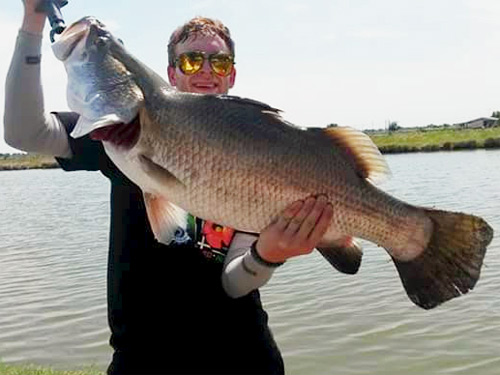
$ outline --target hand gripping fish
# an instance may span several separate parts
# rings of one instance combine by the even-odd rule
[[[312,195],[325,194],[334,208],[334,217],[318,249],[331,264],[346,273],[356,273],[362,254],[354,239],[362,238],[385,248],[392,258],[410,299],[421,308],[430,309],[473,288],[478,280],[486,249],[493,236],[493,229],[482,219],[475,216],[413,206],[397,199],[375,187],[374,183],[389,172],[381,154],[368,136],[357,130],[341,127],[322,129],[301,128],[284,121],[277,110],[261,102],[225,95],[206,95],[176,92],[159,76],[127,52],[120,40],[115,37],[96,18],[86,17],[67,28],[53,46],[55,56],[64,62],[68,75],[68,106],[81,116],[71,136],[80,137],[100,128],[128,124],[129,140],[121,145],[103,140],[105,151],[118,168],[142,189],[151,226],[158,240],[168,243],[184,210],[198,217],[243,231],[259,233],[280,212],[292,202]]]

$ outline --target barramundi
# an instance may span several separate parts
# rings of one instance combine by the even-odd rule
[[[159,241],[168,243],[185,212],[240,231],[260,233],[287,205],[310,196],[325,195],[334,208],[332,221],[317,250],[340,271],[355,273],[359,267],[362,253],[355,239],[360,238],[374,243],[387,251],[394,262],[409,298],[418,306],[429,309],[471,290],[478,280],[486,250],[493,236],[493,229],[482,218],[472,215],[416,206],[397,199],[376,187],[376,183],[389,174],[386,162],[369,137],[362,132],[346,127],[310,128],[297,126],[285,120],[280,111],[259,101],[228,95],[207,95],[177,92],[162,78],[127,51],[123,43],[95,18],[86,17],[68,27],[52,47],[58,59],[64,62],[68,77],[68,106],[80,116],[71,136],[81,137],[93,132],[95,138],[102,140],[105,151],[120,170],[142,189],[152,230]],[[113,142],[113,132],[118,126],[124,135],[123,142]]]

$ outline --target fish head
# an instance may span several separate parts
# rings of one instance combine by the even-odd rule
[[[110,32],[103,23],[93,17],[85,17],[66,28],[59,38],[52,46],[55,56],[64,63],[68,78],[67,87],[67,99],[69,107],[84,119],[85,129],[76,129],[71,135],[75,137],[81,136],[101,126],[107,126],[113,123],[129,123],[137,116],[138,109],[144,100],[144,95],[137,83],[135,76],[120,59],[114,51],[119,49],[123,51],[123,43]]]
[[[52,48],[55,55],[58,59],[64,62],[72,56],[72,60],[78,60],[83,61],[88,60],[88,55],[103,55],[104,48],[106,41],[113,37],[104,24],[94,17],[87,16],[75,22],[65,29],[58,40],[53,44]]]

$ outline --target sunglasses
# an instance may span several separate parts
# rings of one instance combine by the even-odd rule
[[[192,75],[200,71],[203,66],[205,59],[207,58],[210,64],[212,71],[218,75],[224,77],[229,75],[232,71],[234,64],[235,64],[233,56],[229,54],[219,52],[217,53],[210,54],[206,58],[206,53],[199,51],[195,51],[191,52],[186,52],[179,55],[175,61],[176,65],[184,75]]]

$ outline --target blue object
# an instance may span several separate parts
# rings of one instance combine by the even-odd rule
[[[51,42],[55,42],[55,34],[60,34],[65,30],[65,25],[60,8],[68,4],[68,0],[41,0],[38,5],[36,11],[46,13],[49,20],[51,26],[51,30],[50,35]]]

